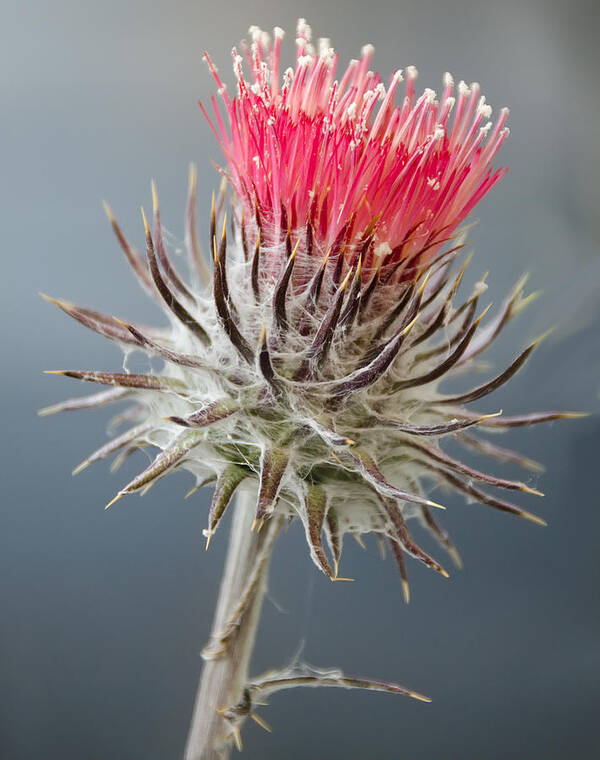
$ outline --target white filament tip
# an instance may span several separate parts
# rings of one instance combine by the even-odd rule
[[[312,30],[310,26],[309,26],[304,18],[299,18],[297,26],[297,36],[302,37],[308,41],[310,41],[312,37]]]
[[[488,104],[485,103],[485,98],[486,97],[482,96],[479,101],[477,108],[477,113],[486,118],[490,118],[492,111],[492,107]]]
[[[260,42],[262,34],[262,30],[257,25],[251,25],[248,31],[251,37],[253,42]]]
[[[318,42],[319,50],[319,58],[325,61],[328,65],[332,65],[335,55],[335,51],[333,47],[331,47],[330,40],[329,38],[320,38]]]
[[[447,71],[444,75],[443,80],[444,84],[446,87],[450,87],[454,86],[454,79],[451,73]]]
[[[416,67],[412,65],[409,65],[406,69],[406,74],[408,78],[412,79],[416,79],[418,76],[418,71]]]
[[[373,53],[375,49],[373,45],[371,44],[367,44],[362,47],[361,51],[361,55],[363,58],[366,57],[370,57]]]

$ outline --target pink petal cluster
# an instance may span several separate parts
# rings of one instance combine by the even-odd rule
[[[494,126],[488,119],[492,113],[476,82],[468,87],[461,81],[455,98],[453,77],[446,73],[441,98],[428,88],[417,99],[414,84],[417,72],[413,66],[392,75],[386,90],[378,74],[369,69],[373,46],[364,46],[360,59],[351,61],[341,78],[336,79],[338,56],[326,40],[320,40],[318,53],[310,43],[310,29],[302,19],[298,24],[296,66],[285,71],[280,85],[280,54],[283,31],[275,28],[274,41],[256,28],[251,29],[252,43],[244,48],[252,82],[244,80],[242,56],[232,49],[238,94],[231,99],[209,55],[204,56],[217,83],[227,117],[223,120],[216,97],[211,98],[216,119],[209,119],[229,165],[229,178],[250,219],[257,209],[268,228],[300,231],[310,223],[313,237],[323,253],[340,240],[346,250],[355,248],[369,235],[377,245],[370,246],[370,257],[383,254],[389,264],[427,251],[428,260],[507,170],[492,168],[493,160],[509,132],[505,125],[509,110],[503,108]],[[405,93],[400,105],[395,104],[400,84],[405,79]]]

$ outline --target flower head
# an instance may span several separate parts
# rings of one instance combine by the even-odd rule
[[[385,88],[378,75],[370,71],[371,46],[336,80],[337,55],[324,40],[314,52],[307,25],[299,23],[296,66],[279,75],[282,32],[276,29],[273,44],[256,28],[245,51],[251,81],[245,79],[243,61],[234,49],[235,97],[230,98],[210,58],[206,56],[225,108],[224,119],[214,98],[213,125],[226,159],[224,188],[212,208],[209,239],[214,268],[210,275],[198,245],[195,224],[196,178],[191,171],[186,236],[193,283],[185,284],[169,259],[154,185],[152,226],[143,214],[146,244],[145,259],[128,242],[107,206],[115,233],[142,286],[156,299],[170,321],[167,329],[148,329],[63,301],[53,301],[78,321],[130,350],[137,349],[162,360],[163,370],[146,374],[71,370],[59,373],[110,387],[106,391],[46,408],[45,413],[124,400],[130,405],[117,419],[129,427],[86,459],[77,470],[120,450],[120,459],[141,446],[159,449],[154,461],[115,497],[147,489],[162,476],[180,467],[192,471],[198,486],[216,485],[205,535],[213,536],[235,490],[243,487],[256,492],[256,529],[275,514],[301,518],[314,562],[330,577],[337,578],[344,533],[376,532],[389,539],[407,591],[405,553],[445,575],[447,571],[416,544],[406,524],[411,518],[421,523],[458,562],[455,548],[432,514],[439,505],[428,497],[428,489],[439,486],[462,492],[467,498],[542,524],[541,519],[486,488],[539,493],[525,482],[483,473],[444,452],[446,435],[497,459],[535,468],[537,464],[472,433],[536,423],[566,415],[555,411],[508,417],[465,408],[510,380],[538,343],[530,343],[502,373],[454,396],[441,393],[437,384],[451,372],[465,372],[527,301],[521,279],[494,316],[484,324],[478,310],[484,282],[458,300],[459,287],[466,266],[452,270],[465,241],[459,227],[474,206],[504,173],[491,165],[507,134],[505,109],[492,127],[479,86],[460,83],[455,100],[452,76],[446,74],[440,99],[431,89],[415,97],[415,68],[405,70],[405,96],[396,104],[403,75],[396,71]],[[227,187],[231,187],[231,233],[225,208]]]
[[[258,208],[270,242],[275,242],[282,223],[302,239],[310,225],[312,241],[320,255],[336,244],[350,254],[370,238],[374,244],[365,251],[363,266],[372,266],[379,254],[387,268],[410,256],[429,262],[478,202],[497,183],[506,170],[492,170],[492,162],[509,132],[505,125],[509,110],[503,108],[492,130],[491,109],[476,82],[468,87],[461,81],[455,98],[453,77],[446,73],[441,98],[428,88],[418,98],[415,93],[416,68],[393,72],[386,89],[379,75],[369,69],[374,48],[369,44],[336,80],[338,57],[327,40],[320,40],[318,54],[310,43],[310,29],[302,19],[298,24],[296,66],[286,71],[280,84],[279,76],[282,30],[275,30],[274,43],[258,28],[251,28],[252,42],[245,52],[251,81],[245,81],[243,57],[233,48],[233,67],[237,85],[236,95],[231,99],[209,55],[204,55],[218,86],[226,115],[225,123],[213,98],[214,119],[207,115],[227,160],[231,183],[248,219]],[[405,96],[399,93],[405,79]]]

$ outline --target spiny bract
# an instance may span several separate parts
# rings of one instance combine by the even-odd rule
[[[486,285],[480,282],[461,304],[454,304],[465,267],[451,271],[465,240],[459,227],[474,205],[504,174],[490,166],[507,133],[505,108],[493,127],[478,85],[459,84],[456,99],[452,77],[446,73],[442,98],[429,89],[415,101],[415,67],[406,70],[406,93],[399,107],[393,102],[403,73],[395,72],[387,89],[370,69],[371,45],[335,80],[337,56],[324,39],[315,54],[306,23],[299,22],[296,67],[278,76],[282,31],[276,28],[273,43],[256,27],[245,51],[253,82],[244,81],[241,57],[233,50],[237,95],[231,100],[211,60],[205,56],[224,103],[225,121],[214,98],[214,129],[226,157],[223,187],[212,209],[209,240],[214,266],[209,274],[195,229],[196,175],[191,169],[185,234],[193,281],[186,285],[169,261],[154,185],[152,229],[145,217],[146,259],[127,242],[109,208],[105,207],[117,238],[142,287],[157,300],[169,318],[170,329],[146,329],[67,302],[50,299],[79,322],[131,350],[138,349],[165,361],[160,375],[67,370],[57,373],[109,386],[109,390],[46,408],[42,413],[94,407],[125,399],[132,404],[117,419],[131,427],[89,456],[77,470],[120,450],[117,464],[136,448],[151,446],[160,450],[153,462],[115,497],[149,488],[159,477],[180,467],[192,471],[199,486],[216,484],[205,535],[210,540],[237,488],[256,489],[256,530],[274,513],[301,518],[314,562],[332,579],[337,578],[343,534],[375,531],[390,540],[408,598],[404,553],[445,575],[446,571],[412,540],[406,518],[417,518],[459,563],[458,553],[431,513],[439,505],[426,498],[423,483],[447,486],[476,501],[542,524],[543,520],[479,486],[538,493],[524,483],[485,474],[451,457],[439,446],[445,435],[494,458],[536,468],[536,463],[474,435],[469,428],[501,429],[557,419],[569,413],[545,412],[509,417],[467,410],[464,405],[486,396],[511,378],[532,352],[537,342],[529,344],[503,373],[467,391],[449,397],[438,390],[438,382],[452,372],[464,373],[526,302],[521,279],[495,315],[482,326],[478,303]],[[225,208],[227,187],[232,188],[229,232]],[[331,555],[322,547],[325,533]]]

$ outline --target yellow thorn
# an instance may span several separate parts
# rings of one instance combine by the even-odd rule
[[[156,185],[154,179],[151,179],[151,186],[152,200],[153,212],[156,213],[159,211],[159,205]]]
[[[471,262],[473,255],[471,252],[466,258],[455,280],[455,282],[451,289],[451,292],[456,293],[466,271]],[[482,280],[487,276],[487,272],[483,277]]]
[[[272,729],[266,721],[256,714],[251,712],[249,715],[258,725],[266,731],[272,734]]]
[[[38,295],[48,302],[61,308],[69,310],[76,306],[71,302],[67,301],[63,299],[56,299],[47,295],[42,292],[38,292]]]
[[[526,493],[542,497],[546,495],[545,494],[537,489],[527,486],[526,484],[522,484],[521,490]]]
[[[239,752],[243,751],[243,747],[241,733],[239,727],[235,726],[232,730],[231,735],[233,736],[236,747]]]
[[[186,499],[188,498],[199,489],[200,486],[197,485],[193,487],[185,494],[184,499]]]
[[[542,295],[543,290],[534,291],[524,298],[517,304],[512,313],[514,315],[519,313],[533,302]]]
[[[449,578],[450,576],[448,572],[443,568],[441,568],[440,567],[439,572],[444,578]]]
[[[560,413],[562,419],[570,419],[585,418],[591,416],[591,412],[578,412],[572,411],[570,412],[564,412]]]
[[[346,438],[344,443],[346,444],[344,445],[351,445],[349,446],[355,445],[358,443],[352,439]]]
[[[542,473],[545,471],[545,466],[541,463],[529,458],[524,456],[520,456],[520,465],[523,467],[535,472]]]
[[[340,577],[336,575],[334,576],[330,576],[330,580],[333,582],[339,582],[337,581],[348,582],[354,582],[355,578],[344,577]]]
[[[530,275],[530,272],[524,272],[519,279],[515,285],[512,292],[516,294],[517,293],[522,290],[529,279]]]
[[[358,545],[364,550],[366,550],[366,546],[361,536],[357,534],[353,533],[352,532],[353,537]]]
[[[264,324],[262,325],[259,343],[260,345],[264,345],[266,342],[266,328]]]
[[[218,263],[218,252],[216,239],[216,235],[213,235],[213,256],[214,264],[217,265]]]
[[[534,347],[537,347],[543,340],[555,330],[557,326],[555,325],[546,331],[530,344]]]
[[[412,328],[419,318],[420,314],[420,312],[418,312],[408,325],[402,330],[402,335],[406,335]]]
[[[88,467],[90,463],[90,461],[88,460],[84,460],[72,470],[72,475],[74,476],[78,474]]]
[[[433,507],[444,510],[446,510],[446,507],[433,501],[427,500],[427,505]]]
[[[402,579],[402,589],[405,603],[409,605],[410,599],[410,587],[408,581],[404,579]]]
[[[64,375],[65,375],[67,371],[63,370],[44,370],[43,373],[45,374]]]
[[[338,559],[334,559],[334,577],[338,577],[339,567],[339,561]]]
[[[112,319],[119,324],[127,329],[129,329],[129,323],[113,315],[112,314]]]
[[[150,236],[150,231],[148,223],[143,206],[141,206],[141,213],[144,226],[145,233],[147,237]]]
[[[263,518],[255,518],[251,526],[251,532],[254,532],[256,530],[257,533],[259,533],[263,526],[265,521],[265,517],[261,517]]]
[[[475,319],[474,326],[480,325],[479,324],[485,316],[490,309],[492,305],[492,303],[490,303],[483,311],[476,321]]]
[[[109,508],[123,496],[124,494],[123,492],[119,492],[105,507],[105,511]]]
[[[342,291],[345,291],[347,285],[349,281],[352,271],[350,268],[340,287]]]
[[[430,703],[433,701],[430,697],[423,695],[417,692],[409,691],[407,694],[409,697],[423,702]]]
[[[223,220],[223,224],[221,237],[222,239],[226,237],[227,221],[227,213],[225,212]]]
[[[479,418],[479,421],[483,421],[483,420],[500,416],[503,414],[503,410],[499,410],[498,412],[489,414],[483,415]]]
[[[43,417],[51,415],[57,413],[57,406],[55,405],[45,407],[41,408],[37,411],[38,416]]]
[[[525,511],[521,511],[523,512],[519,513],[521,517],[525,518],[525,519],[543,527],[547,527],[548,523],[542,518],[534,514]]]
[[[300,239],[298,239],[292,251],[290,258],[293,259],[295,258],[300,242]]]
[[[111,224],[115,224],[116,222],[113,212],[108,203],[104,200],[102,200],[102,203],[104,211],[107,216],[109,221]]]
[[[431,275],[431,270],[429,270],[426,274],[420,287],[419,288],[417,295],[419,297],[423,295],[426,286],[429,279]]]
[[[360,279],[362,272],[362,252],[359,257],[358,265],[356,270],[355,279]]]
[[[455,565],[459,569],[463,569],[463,564],[462,559],[459,553],[455,547],[448,547],[447,549],[448,553]]]
[[[206,552],[209,548],[210,543],[213,533],[210,531],[209,530],[207,537],[206,535],[206,541],[205,550]]]

